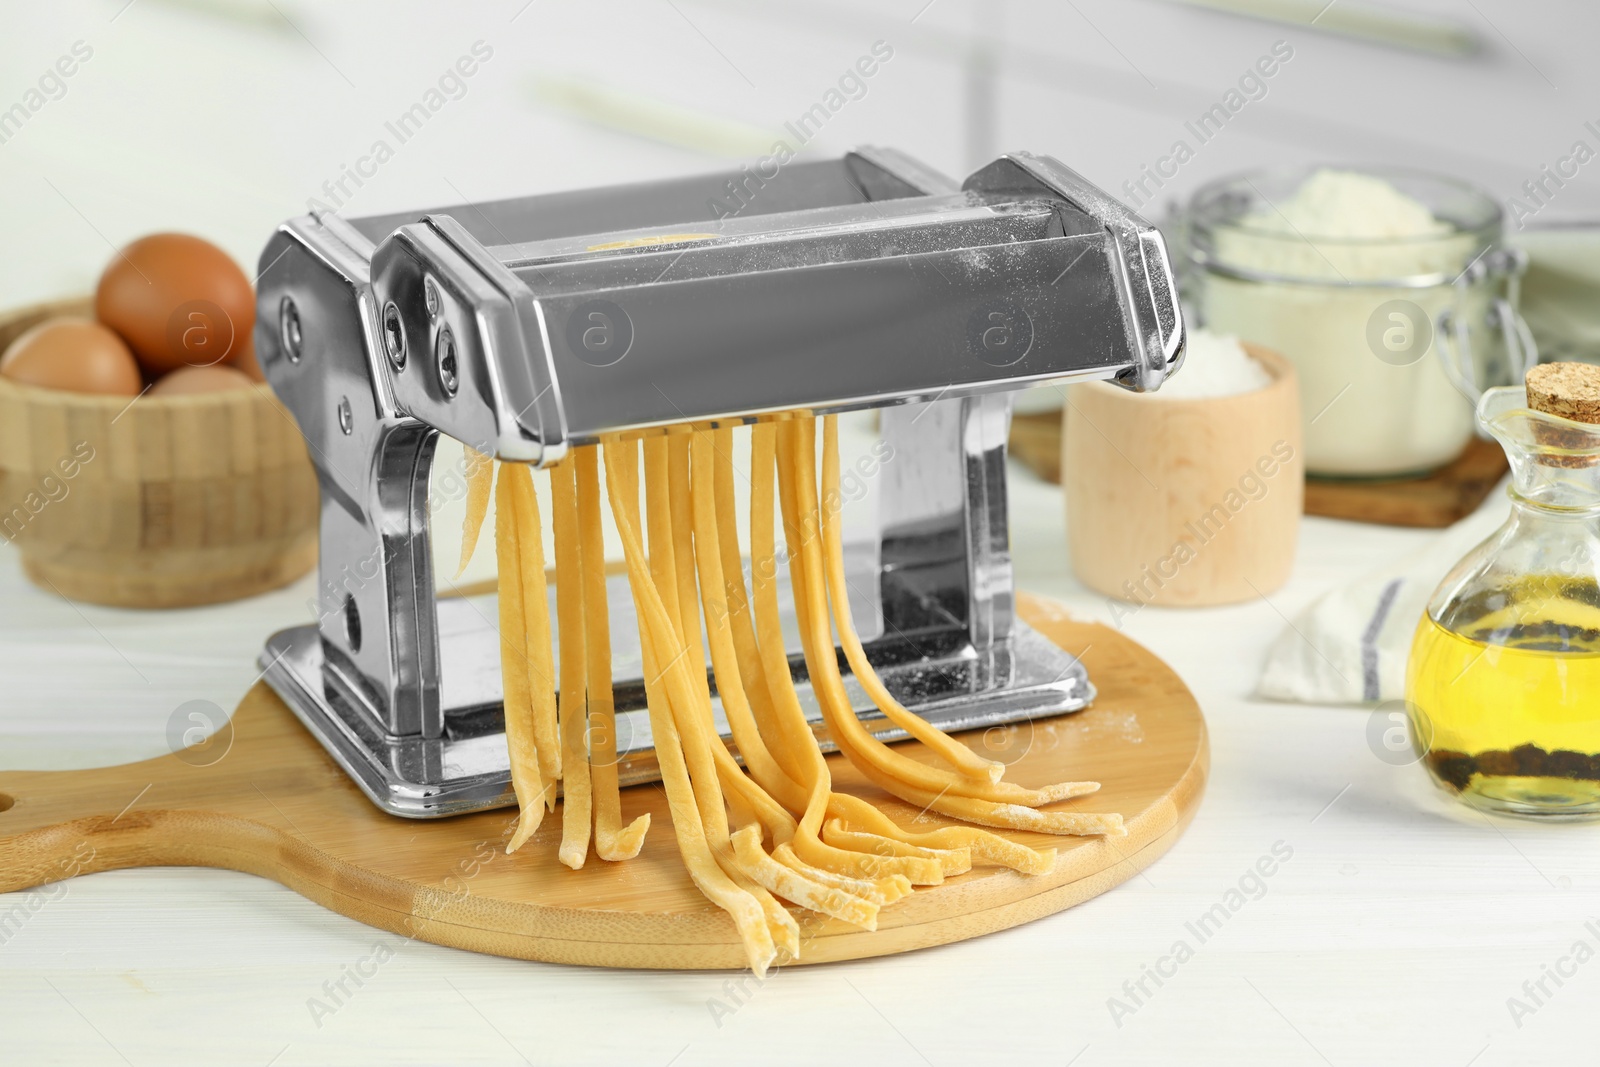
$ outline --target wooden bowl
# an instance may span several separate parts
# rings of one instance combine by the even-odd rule
[[[1304,467],[1297,379],[1292,364],[1273,351],[1246,343],[1245,350],[1268,370],[1274,381],[1261,389],[1231,396],[1194,399],[1132,393],[1107,383],[1076,385],[1069,390],[1063,446],[1062,482],[1067,502],[1070,555],[1079,580],[1099,593],[1138,605],[1197,606],[1242,602],[1272,592],[1286,582],[1293,563],[1304,493]]]
[[[237,599],[284,585],[307,572],[316,562],[319,500],[316,479],[299,429],[267,385],[210,394],[130,399],[34,388],[0,378],[0,534],[18,546],[25,572],[40,587],[72,599],[123,607],[182,607]],[[48,318],[65,315],[92,317],[92,301],[81,299],[42,304],[0,315],[0,352],[23,331]]]

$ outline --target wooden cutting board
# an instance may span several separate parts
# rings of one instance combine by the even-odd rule
[[[200,758],[194,750],[110,768],[61,772],[0,772],[0,891],[15,891],[79,874],[142,866],[179,865],[227,868],[270,878],[337,912],[403,936],[491,954],[564,963],[637,968],[743,968],[745,958],[730,920],[693,889],[677,854],[663,793],[657,785],[631,788],[623,793],[624,817],[650,810],[653,827],[640,857],[617,865],[594,859],[577,873],[558,864],[559,813],[547,818],[536,837],[514,856],[502,851],[513,816],[509,809],[433,821],[408,821],[382,814],[362,795],[270,690],[260,683],[244,697],[233,717],[231,746],[218,758],[223,741]],[[1173,844],[1195,813],[1208,771],[1206,727],[1192,694],[1164,662],[1111,628],[1070,620],[1051,603],[1023,596],[1023,616],[1061,647],[1082,657],[1100,694],[1092,707],[1077,714],[967,734],[968,744],[1012,765],[1007,779],[1030,785],[1087,777],[1102,781],[1102,792],[1066,806],[1123,813],[1130,833],[1122,839],[1063,838],[1009,831],[1018,841],[1060,849],[1053,871],[1036,877],[984,866],[884,908],[876,933],[801,912],[802,964],[874,956],[956,941],[1011,927],[1073,906],[1131,878]],[[828,759],[837,787],[878,802],[904,826],[945,824],[885,796],[836,756]]]

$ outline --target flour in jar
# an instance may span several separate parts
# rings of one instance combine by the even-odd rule
[[[1294,364],[1300,378],[1307,469],[1313,473],[1340,476],[1392,476],[1434,469],[1457,456],[1473,432],[1471,405],[1451,385],[1436,356],[1432,332],[1440,312],[1456,301],[1450,282],[1470,261],[1477,241],[1379,175],[1323,168],[1307,176],[1290,196],[1257,205],[1230,224],[1216,226],[1202,297],[1202,316],[1207,326],[1278,351]],[[1435,276],[1441,283],[1406,289],[1361,284]],[[1391,350],[1373,345],[1374,325],[1384,344],[1399,337],[1402,346]],[[1488,297],[1480,292],[1466,297],[1481,303]]]

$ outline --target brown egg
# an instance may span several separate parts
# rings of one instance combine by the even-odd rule
[[[116,333],[101,324],[84,319],[54,319],[37,325],[17,337],[0,358],[0,375],[23,384],[83,393],[129,396],[137,396],[144,388],[138,365],[128,347]]]
[[[205,240],[188,235],[168,233],[143,237],[120,251],[101,276],[95,298],[95,314],[100,321],[118,332],[128,343],[146,373],[154,377],[182,366],[211,366],[230,360],[242,352],[255,324],[255,302],[250,280],[225,252]]]
[[[243,371],[228,365],[197,367],[181,367],[162,376],[150,389],[150,396],[176,396],[209,393],[252,387],[256,384]]]

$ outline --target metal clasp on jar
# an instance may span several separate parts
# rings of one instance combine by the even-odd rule
[[[1456,293],[1455,307],[1442,310],[1437,318],[1436,349],[1447,375],[1458,390],[1475,405],[1490,384],[1480,382],[1479,365],[1471,344],[1471,325],[1466,296],[1477,286],[1487,286],[1503,279],[1506,284],[1505,294],[1491,299],[1483,316],[1484,328],[1499,332],[1504,344],[1512,385],[1521,385],[1528,372],[1539,363],[1537,346],[1530,329],[1517,310],[1521,277],[1527,267],[1527,253],[1520,248],[1489,248],[1464,269],[1454,282]]]

